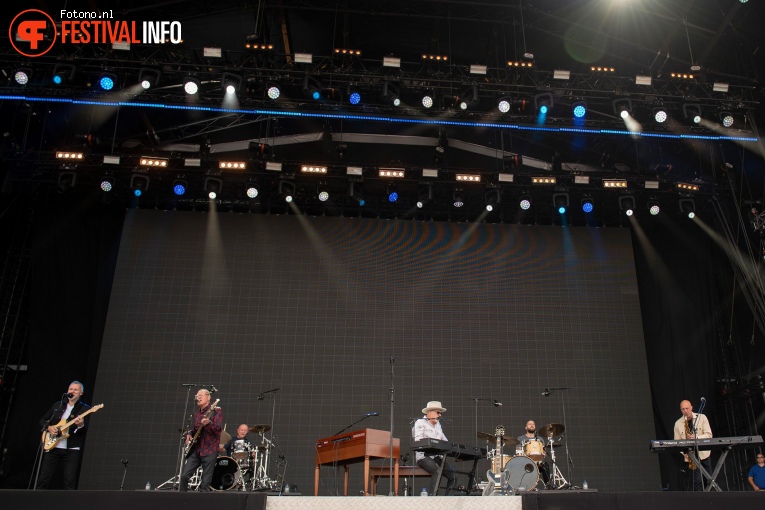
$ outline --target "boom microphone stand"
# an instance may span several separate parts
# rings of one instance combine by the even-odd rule
[[[36,457],[36,463],[37,463],[34,480],[33,490],[36,490],[44,454],[43,445],[41,440]],[[46,422],[41,432],[44,433],[51,424],[51,422],[60,409],[64,401],[64,399],[68,398],[68,393],[64,393],[61,398],[56,409],[54,411],[50,418]]]
[[[178,473],[171,478],[156,487],[156,490],[162,490],[166,486],[170,486],[171,490],[176,488],[180,491],[180,479],[183,469],[185,459],[183,454],[184,450],[184,441],[181,439],[178,449]],[[187,429],[186,421],[186,417],[188,409],[188,403],[190,395],[190,391],[192,387],[198,387],[202,385],[194,383],[182,383],[181,385],[187,387],[187,397],[185,400],[183,416],[180,429],[183,439],[184,433]]]

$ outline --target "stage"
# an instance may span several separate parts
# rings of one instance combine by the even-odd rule
[[[605,493],[594,491],[556,491],[527,493],[521,496],[467,497],[452,497],[442,496],[423,498],[419,497],[303,496],[272,496],[261,493],[219,492],[201,494],[191,492],[182,494],[168,491],[48,491],[2,490],[0,496],[4,508],[77,508],[81,510],[133,510],[137,508],[144,510],[258,510],[334,510],[342,508],[357,510],[483,510],[595,510],[675,510],[681,507],[710,510],[728,510],[732,508],[755,508],[762,504],[763,496],[752,492],[723,492],[701,493],[677,492],[641,492]]]

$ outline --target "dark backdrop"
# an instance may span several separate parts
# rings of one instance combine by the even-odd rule
[[[654,433],[636,277],[629,229],[571,229],[501,225],[141,211],[131,211],[126,218],[92,402],[108,405],[93,421],[81,481],[81,488],[118,489],[122,475],[121,458],[130,458],[127,488],[163,482],[176,472],[177,431],[183,420],[186,382],[215,383],[229,430],[239,423],[270,423],[275,406],[274,438],[288,462],[287,479],[306,493],[312,493],[314,440],[333,434],[371,410],[381,413],[356,427],[389,428],[390,357],[395,359],[394,435],[409,443],[409,424],[428,400],[441,400],[447,408],[445,430],[450,440],[475,445],[476,397],[499,399],[502,408],[482,400],[477,408],[478,430],[490,432],[500,423],[513,435],[521,434],[524,421],[567,423],[570,454],[576,467],[572,482],[610,491],[658,489],[658,461],[645,446]],[[565,420],[560,395],[541,397],[542,389],[567,385]],[[335,493],[337,479],[324,467],[321,494]],[[258,401],[258,393],[274,388],[281,390]],[[354,491],[361,487],[359,468],[355,469]]]

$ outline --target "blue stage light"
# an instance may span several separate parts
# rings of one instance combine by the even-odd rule
[[[365,201],[366,200],[363,199],[359,200],[359,204],[360,206],[364,206],[365,205]]]
[[[592,212],[594,208],[594,205],[591,199],[584,199],[582,203],[582,208],[583,212],[588,213]]]
[[[142,191],[139,189],[135,189],[133,193],[134,193],[134,196],[139,197],[142,195]]]
[[[548,107],[546,105],[542,105],[540,108],[540,113],[543,114],[547,114],[548,112]]]
[[[316,100],[320,99],[321,96],[319,91],[318,90],[314,90],[312,93],[312,97],[315,101]]]
[[[100,78],[99,83],[100,87],[104,90],[108,91],[113,89],[114,85],[114,81],[111,77],[107,76],[104,76]]]
[[[585,116],[586,112],[586,108],[582,105],[578,105],[574,108],[573,112],[575,117],[578,118],[582,118]]]
[[[62,76],[58,75],[54,75],[56,76],[53,76],[53,80],[54,84],[59,85],[63,82],[63,80]]]
[[[354,92],[350,94],[349,100],[352,105],[356,105],[360,103],[361,99],[361,97],[359,93],[358,92]]]
[[[184,195],[186,191],[186,187],[182,184],[179,183],[175,185],[173,189],[174,193],[178,196],[180,196]]]
[[[563,206],[561,206],[558,208],[558,212],[561,214],[565,214],[566,210],[567,209]]]
[[[392,203],[396,202],[398,198],[398,193],[394,191],[388,194],[388,200]]]

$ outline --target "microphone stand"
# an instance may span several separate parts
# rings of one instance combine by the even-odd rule
[[[568,438],[567,436],[565,441],[564,441],[566,456],[567,471],[568,477],[567,483],[569,488],[573,487],[568,480],[572,480],[573,466],[573,462],[571,458],[568,446]],[[560,393],[563,418],[563,422],[564,426],[568,426],[566,424],[566,411],[565,400],[563,396],[563,391],[570,389],[569,387],[556,387],[554,388],[547,388],[548,394],[557,391],[561,392]]]
[[[156,487],[155,490],[162,490],[167,484],[172,489],[180,490],[180,482],[181,476],[185,462],[184,453],[185,440],[184,442],[185,433],[188,429],[186,419],[186,414],[188,411],[188,404],[190,396],[190,390],[194,387],[202,387],[202,385],[195,383],[182,383],[181,386],[187,387],[187,395],[184,406],[183,416],[180,429],[181,431],[181,438],[178,451],[178,465],[179,465],[177,473],[171,478]]]
[[[368,418],[373,415],[371,415],[367,414],[358,420],[347,426],[334,434],[332,435],[334,436],[338,435],[349,429],[358,423]]]
[[[701,479],[702,493],[704,490],[704,477],[702,473],[703,468],[701,465],[701,463],[698,440],[697,427],[698,421],[703,410],[706,402],[704,399],[699,407],[696,417],[693,424],[693,428],[692,432],[694,436],[694,449],[696,457],[698,463],[697,470],[699,470],[699,475]]]
[[[124,490],[123,489],[126,476],[128,467],[128,459],[123,459],[122,462],[124,469],[123,476],[120,488],[120,491]]]
[[[34,481],[33,490],[36,490],[44,454],[43,445],[41,440],[36,456],[36,460],[37,466],[36,468]],[[58,412],[60,410],[65,398],[67,398],[68,393],[64,393],[58,403],[58,405],[54,411],[51,416],[46,422],[41,431],[41,433],[45,432],[50,425],[53,418]]]
[[[393,486],[394,472],[393,466],[394,462],[393,455],[393,444],[394,422],[394,403],[395,399],[394,370],[394,365],[395,361],[393,355],[390,358],[390,368],[391,384],[389,392],[390,392],[390,426],[389,449],[389,496],[394,496]]]
[[[274,397],[272,400],[272,410],[271,423],[270,440],[273,441],[274,435],[275,414],[276,400],[276,392],[280,391],[280,388],[275,388],[259,393],[257,400],[263,400],[266,394],[274,393]],[[267,457],[266,458],[265,465],[263,465],[264,471],[263,471],[265,478],[267,484],[271,481],[268,474],[269,466],[269,446],[266,450]]]

